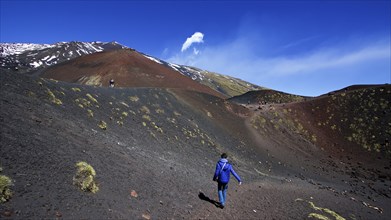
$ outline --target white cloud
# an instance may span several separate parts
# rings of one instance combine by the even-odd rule
[[[263,42],[255,42],[243,36],[230,41],[226,41],[217,45],[208,45],[201,49],[197,49],[193,48],[193,53],[178,53],[167,59],[169,62],[198,67],[207,70],[236,77],[266,87],[279,89],[285,92],[290,85],[292,87],[289,92],[310,95],[318,95],[332,90],[333,89],[360,83],[364,84],[369,83],[387,83],[389,79],[391,54],[390,49],[390,42],[386,40],[377,41],[372,39],[353,44],[347,41],[342,44],[329,45],[326,47],[315,47],[308,51],[300,51],[296,53],[288,55],[281,52],[272,54],[269,50],[254,46]],[[308,91],[303,91],[307,88]]]
[[[183,43],[182,47],[181,52],[183,52],[187,49],[194,43],[203,43],[203,40],[204,34],[200,32],[195,32],[191,37],[187,38],[185,42]]]
[[[362,48],[353,48],[348,52],[342,52],[336,48],[332,49],[321,49],[311,54],[293,58],[279,57],[275,58],[258,60],[255,64],[263,70],[263,74],[271,76],[282,76],[300,74],[316,74],[317,71],[333,68],[343,68],[349,66],[361,65],[367,62],[380,59],[390,59],[390,48],[385,45],[367,45]]]
[[[274,57],[257,56],[251,49],[252,43],[240,40],[236,40],[223,45],[211,46],[205,48],[201,51],[194,49],[194,54],[177,54],[167,60],[180,64],[191,65],[209,70],[240,77],[241,76],[248,78],[262,78],[284,76],[302,74],[317,74],[318,71],[333,68],[343,68],[349,66],[358,66],[376,60],[390,58],[390,47],[389,43],[371,44],[369,43],[359,48],[341,48],[340,46],[333,48],[320,48],[308,54],[300,54],[293,57],[283,56],[282,55]],[[201,56],[193,56],[201,53]]]

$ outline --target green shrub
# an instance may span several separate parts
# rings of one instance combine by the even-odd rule
[[[85,95],[93,102],[98,104],[98,102],[92,95],[88,93],[88,94]]]
[[[87,109],[87,113],[88,117],[92,117],[90,118],[94,117],[93,111],[89,109]]]
[[[101,122],[97,125],[103,130],[106,130],[107,129],[107,125],[106,122],[103,121],[99,121]]]
[[[159,108],[154,111],[159,114],[163,114],[164,112],[164,110]]]
[[[12,194],[12,192],[10,188],[12,184],[12,180],[8,177],[4,175],[0,175],[0,203],[3,203],[7,201],[11,198]]]
[[[134,101],[132,102],[136,102],[140,99],[136,96],[129,96],[129,100]]]
[[[144,106],[143,105],[141,109],[140,107],[140,111],[146,114],[150,114],[150,111],[148,107]]]
[[[56,98],[56,97],[52,91],[48,89],[47,92],[47,93],[49,96],[50,101],[58,105],[62,105],[62,101],[60,99]]]
[[[148,121],[151,121],[151,119],[149,115],[143,115],[142,118]]]
[[[87,163],[82,161],[77,163],[76,164],[77,169],[76,174],[73,179],[73,183],[83,191],[95,193],[98,192],[99,188],[96,183],[94,179],[96,175],[96,173],[93,167]]]

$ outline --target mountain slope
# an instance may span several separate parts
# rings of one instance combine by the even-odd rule
[[[194,67],[179,65],[175,65],[171,64],[171,68],[172,67],[183,74],[202,84],[207,86],[218,92],[219,92],[229,97],[237,96],[245,93],[249,91],[266,89],[265,87],[261,87],[239,79],[221,74],[216,73],[203,70]]]
[[[202,84],[207,86],[216,91],[224,95],[225,96],[230,97],[237,96],[249,91],[256,90],[266,89],[266,88],[255,85],[248,82],[243,81],[243,80],[221,74],[211,72],[194,67],[169,63],[151,56],[144,54],[142,54],[146,57],[158,63],[166,66],[171,68],[180,73]]]
[[[299,108],[310,102],[293,103],[282,105],[266,105],[262,112],[230,103],[218,97],[185,89],[147,88],[118,88],[96,87],[50,80],[13,73],[3,72],[1,81],[0,136],[0,157],[2,173],[13,179],[13,197],[6,203],[0,205],[0,213],[4,219],[13,218],[125,219],[173,218],[198,219],[306,219],[315,215],[323,218],[390,219],[391,213],[389,209],[391,193],[387,189],[391,187],[389,159],[377,159],[378,153],[368,151],[367,160],[355,161],[362,156],[353,151],[349,156],[355,159],[339,158],[329,149],[322,150],[319,146],[308,141],[303,128],[296,133],[269,120],[264,122],[257,116],[276,117],[283,113],[292,121],[296,118],[303,124]],[[228,152],[230,161],[243,180],[243,185],[239,186],[231,178],[226,209],[221,210],[212,203],[217,199],[216,184],[211,180],[217,160],[222,152]],[[76,171],[75,163],[79,161],[86,161],[95,168],[97,182],[100,190],[95,194],[80,191],[72,182]],[[283,111],[291,105],[292,115]],[[374,92],[373,98],[383,93]],[[338,106],[338,102],[329,104]]]
[[[64,81],[89,85],[104,86],[108,86],[109,80],[114,79],[116,87],[148,87],[171,88],[180,88],[193,90],[210,94],[220,97],[224,97],[208,87],[198,83],[165,66],[151,60],[134,50],[128,49],[122,49],[105,52],[96,53],[74,59],[48,68],[42,71],[42,77]]]

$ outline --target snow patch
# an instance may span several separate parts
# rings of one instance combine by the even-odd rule
[[[50,55],[45,57],[41,60],[46,61],[50,56]]]
[[[162,64],[164,64],[162,62],[152,57],[145,55],[143,56],[157,63]]]
[[[36,68],[42,65],[43,64],[42,61],[37,61],[39,62],[36,61],[32,63],[30,63],[30,66],[34,67],[35,68]]]
[[[169,65],[177,68],[181,68],[179,65],[175,64],[169,63]]]
[[[181,72],[179,73],[184,74],[177,68],[179,68],[181,67],[175,64],[168,63],[169,66],[176,71]]]
[[[53,56],[49,58],[46,62],[49,62],[54,59],[58,57],[55,56]]]

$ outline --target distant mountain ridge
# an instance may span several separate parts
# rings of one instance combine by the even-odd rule
[[[12,43],[0,43],[0,68],[7,71],[17,71],[21,73],[32,73],[57,64],[82,56],[99,52],[121,49],[126,49],[127,47],[116,42],[79,42],[73,41],[71,42],[61,42],[53,44],[34,44]],[[264,88],[236,78],[208,71],[193,67],[170,63],[146,54],[139,52],[147,58],[157,63],[170,68],[222,94],[228,97],[240,95],[249,91],[264,89]]]
[[[16,70],[23,73],[34,71],[72,59],[85,55],[103,51],[128,48],[116,42],[77,42],[73,41],[71,42],[61,42],[53,44],[34,44],[12,43],[0,43],[0,50],[1,54],[0,59],[0,65],[2,68]]]
[[[55,45],[49,44],[44,44],[24,43],[0,43],[1,47],[0,48],[0,57],[5,57],[10,55],[21,54],[27,51],[32,50],[40,50],[52,47],[56,46]]]

